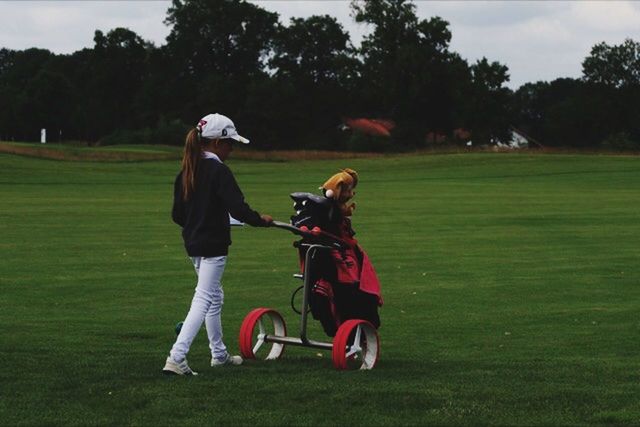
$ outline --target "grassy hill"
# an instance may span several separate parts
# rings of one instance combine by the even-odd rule
[[[229,162],[252,207],[286,221],[291,213],[290,192],[313,191],[338,168],[350,166],[361,174],[354,224],[359,241],[368,252],[381,279],[385,304],[381,309],[381,358],[376,369],[366,372],[337,372],[332,367],[330,353],[306,348],[287,348],[284,359],[273,362],[248,362],[236,369],[210,369],[205,331],[198,336],[189,355],[190,366],[202,374],[194,378],[166,378],[159,373],[174,338],[173,326],[186,315],[196,278],[183,250],[178,228],[170,222],[171,190],[179,155],[172,160],[125,163],[55,161],[0,153],[0,289],[0,356],[5,368],[0,371],[0,418],[3,424],[148,425],[466,425],[637,425],[640,419],[640,318],[638,309],[640,266],[640,157],[506,154],[427,155],[285,162],[233,160]],[[293,335],[298,330],[298,318],[289,307],[290,294],[300,284],[290,276],[298,269],[293,237],[280,229],[235,228],[224,282],[226,297],[223,318],[226,345],[235,352],[241,319],[254,307],[271,306],[282,312]],[[310,334],[321,341],[327,339],[314,321]]]

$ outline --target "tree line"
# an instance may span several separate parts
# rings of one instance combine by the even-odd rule
[[[94,34],[94,46],[61,56],[39,48],[21,50],[0,49],[0,140],[38,141],[40,128],[48,129],[49,140],[117,143],[182,144],[185,131],[207,112],[220,112],[232,117],[240,129],[264,148],[379,150],[409,150],[437,144],[432,135],[442,135],[448,143],[465,143],[454,137],[460,129],[470,132],[474,144],[491,144],[507,141],[514,126],[544,146],[555,147],[637,149],[640,145],[640,44],[630,39],[619,45],[596,44],[584,61],[582,78],[562,78],[549,82],[528,83],[513,92],[506,86],[510,74],[506,65],[484,58],[472,64],[450,49],[451,33],[449,23],[439,17],[418,19],[414,2],[406,0],[352,0],[350,5],[354,21],[370,25],[371,32],[355,48],[347,31],[330,15],[294,18],[284,25],[277,14],[242,0],[173,0],[164,21],[171,29],[164,45],[156,46],[125,27]],[[390,139],[341,130],[340,125],[347,116],[385,119],[395,123]]]

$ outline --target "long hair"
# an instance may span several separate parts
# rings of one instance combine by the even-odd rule
[[[183,200],[187,202],[195,189],[196,181],[195,183],[196,172],[201,155],[200,132],[198,128],[193,128],[188,133],[185,139],[185,143],[182,161],[182,186]]]

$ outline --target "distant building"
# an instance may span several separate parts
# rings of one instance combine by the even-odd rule
[[[510,139],[505,142],[498,142],[496,145],[501,148],[509,148],[514,149],[531,148],[532,146],[536,146],[540,148],[544,148],[541,144],[517,128],[511,127],[510,132]]]
[[[447,139],[446,135],[440,132],[428,132],[425,136],[425,141],[429,144],[440,144],[444,143]]]
[[[461,128],[457,128],[453,130],[453,138],[461,142],[466,142],[471,140],[472,133],[468,130]]]
[[[358,131],[364,134],[373,136],[390,137],[392,131],[396,125],[394,121],[386,119],[353,118],[344,118],[343,123],[340,128],[342,130],[353,130]]]
[[[513,148],[528,148],[529,144],[529,141],[527,137],[516,129],[512,127],[511,134],[511,140],[509,141],[509,145]]]

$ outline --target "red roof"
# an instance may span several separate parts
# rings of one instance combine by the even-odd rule
[[[389,137],[392,129],[396,127],[394,121],[383,119],[352,118],[345,118],[344,121],[346,125],[353,129],[368,135]]]

